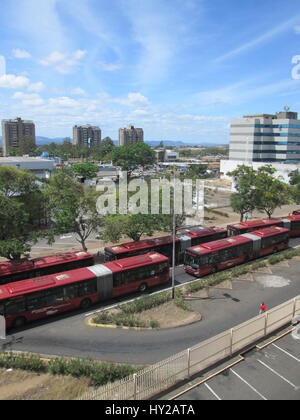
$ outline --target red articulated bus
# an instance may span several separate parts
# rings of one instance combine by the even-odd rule
[[[8,262],[0,263],[0,285],[23,280],[47,275],[59,272],[66,271],[89,266],[94,265],[94,259],[92,255],[86,252],[74,252],[30,260],[23,260],[20,262]]]
[[[20,327],[27,323],[58,314],[78,309],[87,309],[92,305],[102,301],[139,291],[143,292],[150,288],[169,282],[170,270],[168,258],[156,253],[147,253],[149,254],[79,269],[4,285],[0,287],[0,314],[6,318],[6,328]]]
[[[291,238],[300,237],[300,212],[299,214],[295,214],[286,218],[287,220],[290,224],[289,228],[290,230],[290,236]],[[287,227],[286,225],[285,227]]]
[[[105,261],[113,261],[138,255],[144,254],[151,251],[159,253],[169,258],[169,261],[172,261],[173,243],[173,236],[167,236],[159,238],[146,240],[138,242],[132,242],[105,248]],[[223,228],[214,228],[194,227],[192,228],[180,229],[176,236],[176,264],[183,262],[185,250],[193,246],[227,237],[227,231]]]
[[[262,229],[268,228],[273,226],[284,227],[284,223],[282,219],[264,219],[260,220],[252,220],[247,222],[243,222],[235,224],[228,225],[227,229],[228,231],[228,237],[240,235]]]
[[[300,215],[296,211],[292,216],[288,216],[284,218],[276,219],[271,219],[255,220],[236,224],[228,225],[227,229],[228,231],[228,237],[239,235],[267,228],[274,226],[283,227],[289,230],[289,235],[292,239],[292,237],[300,237]]]
[[[271,227],[238,236],[234,236],[226,239],[201,245],[187,250],[185,256],[185,271],[188,273],[197,277],[202,277],[246,262],[258,258],[289,248],[289,230],[281,227]]]

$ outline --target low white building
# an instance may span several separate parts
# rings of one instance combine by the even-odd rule
[[[271,163],[267,162],[252,162],[232,160],[222,160],[220,170],[221,178],[226,179],[231,179],[227,174],[235,170],[238,166],[245,165],[251,167],[255,170],[263,166],[270,165],[276,170],[275,176],[279,178],[279,177],[283,178],[284,182],[289,183],[289,174],[296,170],[300,170],[300,165],[298,164]]]
[[[0,167],[14,167],[21,170],[28,170],[32,172],[36,177],[44,179],[49,179],[53,170],[56,168],[56,163],[54,160],[37,157],[29,157],[26,156],[22,157],[0,157]]]

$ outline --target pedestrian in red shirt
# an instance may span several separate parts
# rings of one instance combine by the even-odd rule
[[[261,315],[265,313],[267,309],[266,304],[263,302],[261,305],[259,315]]]

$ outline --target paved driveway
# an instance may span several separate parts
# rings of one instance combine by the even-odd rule
[[[275,342],[262,350],[254,350],[247,354],[244,361],[207,382],[180,397],[179,400],[300,400],[300,332],[297,334],[291,334]]]

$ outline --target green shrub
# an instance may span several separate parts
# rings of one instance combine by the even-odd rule
[[[171,300],[171,296],[170,292],[165,292],[145,297],[141,298],[134,302],[124,305],[122,305],[118,308],[121,309],[123,313],[130,314],[140,313],[147,310],[160,306],[165,303],[169,302]]]
[[[37,372],[35,373],[45,372],[47,368],[43,361],[42,361],[38,355],[28,354],[18,354],[8,353],[4,353],[0,355],[0,367],[7,369],[18,369],[28,371]]]
[[[151,320],[150,323],[150,327],[153,329],[159,328],[160,326],[159,322],[155,320]]]
[[[24,354],[2,353],[0,356],[0,368],[23,370],[39,373],[49,373],[53,375],[58,375],[71,376],[75,378],[79,378],[84,377],[89,378],[91,386],[101,386],[124,378],[137,372],[138,369],[129,365],[119,365],[93,361],[89,359],[72,359],[56,358],[51,360],[47,363],[41,360],[40,356],[29,354]]]

